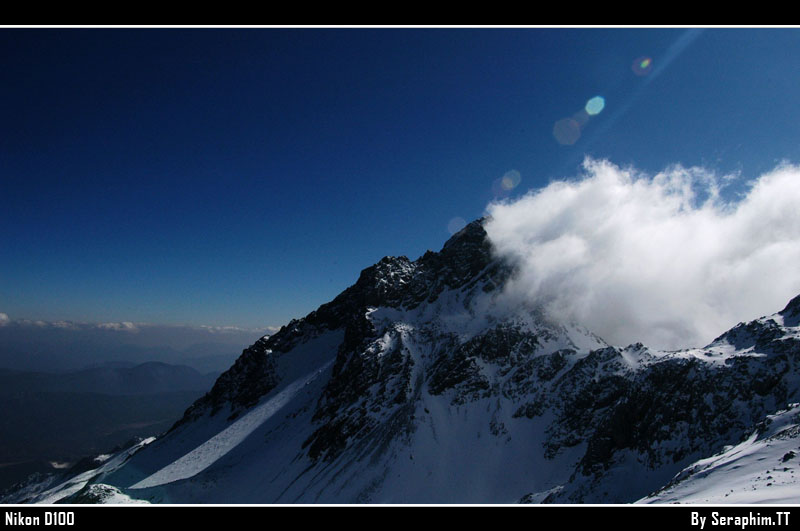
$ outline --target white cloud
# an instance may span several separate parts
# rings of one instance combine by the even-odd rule
[[[212,334],[254,333],[259,333],[265,330],[277,330],[277,327],[268,326],[260,328],[246,328],[232,325],[224,326],[204,325],[197,327]]]
[[[49,324],[56,328],[76,330],[79,328],[79,325],[73,322],[69,321],[56,321]]]
[[[121,331],[134,332],[140,331],[136,324],[129,322],[109,322],[107,323],[103,323],[97,324],[97,328],[104,329]]]
[[[573,181],[556,181],[517,200],[491,203],[486,209],[491,218],[485,227],[498,253],[519,262],[520,272],[507,287],[508,296],[531,298],[542,303],[553,318],[579,321],[613,344],[624,345],[638,340],[662,349],[704,345],[732,325],[780,310],[800,288],[800,168],[785,164],[753,181],[736,203],[726,203],[719,198],[720,189],[731,177],[717,177],[702,169],[674,166],[652,177],[602,161],[588,159],[584,164],[584,175]]]

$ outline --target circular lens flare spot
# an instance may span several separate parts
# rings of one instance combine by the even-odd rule
[[[501,182],[501,187],[505,190],[511,190],[519,184],[521,180],[521,176],[519,171],[515,170],[510,170],[502,177]]]
[[[581,129],[584,127],[591,117],[589,113],[584,108],[572,115],[571,119],[574,120]]]
[[[651,71],[653,62],[651,58],[644,56],[638,58],[633,61],[632,65],[632,69],[635,74],[639,76],[643,76],[648,74]]]
[[[566,118],[555,122],[553,129],[553,135],[558,142],[563,145],[573,145],[581,137],[581,128],[579,123],[575,120],[571,118]]]
[[[589,115],[593,116],[599,114],[603,110],[605,105],[605,101],[603,97],[599,96],[595,96],[586,102],[585,110]]]
[[[454,217],[448,222],[447,229],[450,234],[454,234],[462,229],[466,226],[466,222],[463,218],[459,217]]]

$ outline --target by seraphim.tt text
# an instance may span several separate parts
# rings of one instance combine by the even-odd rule
[[[790,511],[758,512],[751,512],[747,515],[737,515],[733,516],[725,515],[717,511],[712,511],[708,513],[697,512],[693,511],[690,516],[691,520],[691,525],[704,529],[711,527],[721,526],[726,527],[734,527],[742,529],[755,526],[785,526],[789,525]]]

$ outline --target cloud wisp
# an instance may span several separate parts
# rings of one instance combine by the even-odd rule
[[[227,369],[243,349],[262,337],[273,333],[274,327],[252,329],[233,326],[207,326],[113,322],[96,323],[67,321],[50,321],[3,318],[3,312],[0,316],[0,368],[52,372],[75,370],[112,364],[137,364],[152,361],[190,365],[203,372],[221,371]]]
[[[507,286],[506,296],[533,300],[542,305],[553,319],[577,321],[613,344],[625,345],[639,340],[655,348],[673,349],[704,345],[734,324],[780,310],[791,297],[800,293],[800,191],[800,167],[785,164],[751,182],[734,202],[721,199],[720,191],[731,178],[718,176],[699,168],[672,167],[654,176],[642,175],[635,170],[621,168],[607,161],[586,159],[583,175],[574,180],[557,181],[515,200],[494,202],[486,208],[491,218],[485,227],[497,253],[519,264],[518,274]]]

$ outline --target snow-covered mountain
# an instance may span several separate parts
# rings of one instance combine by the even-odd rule
[[[693,496],[703,487],[685,487],[688,470],[720,470],[732,446],[760,444],[785,432],[764,431],[764,424],[800,397],[800,296],[779,313],[736,326],[704,348],[672,352],[654,351],[639,343],[622,348],[611,346],[578,324],[550,322],[534,302],[511,304],[502,289],[514,269],[494,256],[480,219],[453,236],[438,254],[430,251],[414,262],[404,257],[387,257],[362,272],[356,283],[329,303],[251,345],[166,435],[66,483],[29,486],[4,501],[140,500],[171,503],[507,503],[520,502],[593,503],[673,500]],[[794,459],[783,460],[786,481],[793,481]],[[767,501],[776,481],[760,489]],[[789,455],[794,440],[776,451]]]

